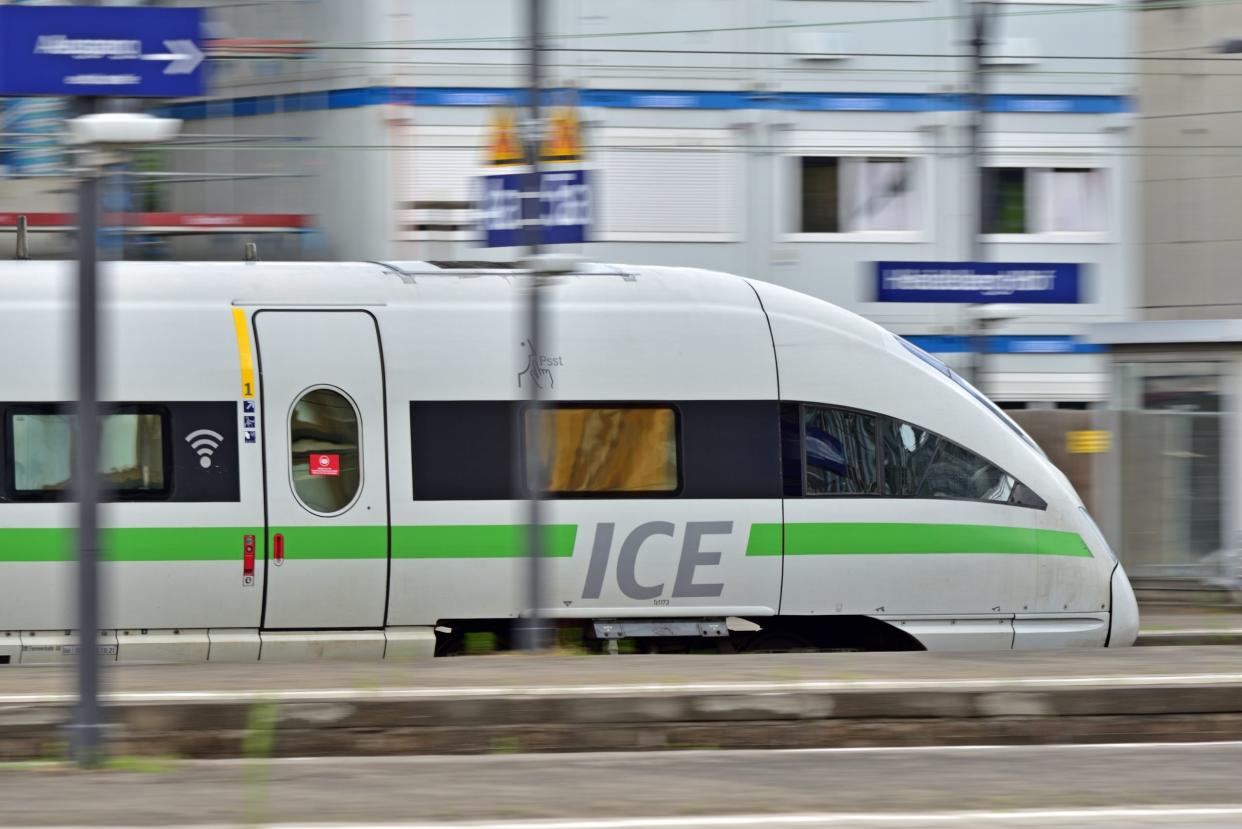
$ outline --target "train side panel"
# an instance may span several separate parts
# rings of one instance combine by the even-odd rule
[[[126,490],[101,507],[101,623],[106,632],[106,655],[127,658],[207,658],[208,628],[258,628],[263,586],[261,468],[256,443],[246,444],[239,346],[230,305],[221,303],[108,302],[102,334],[100,395],[104,412],[101,463],[110,481]],[[22,630],[24,662],[56,657],[56,637],[75,626],[75,507],[60,493],[15,490],[16,477],[51,484],[70,466],[70,402],[76,395],[67,347],[74,320],[69,298],[68,269],[30,277],[47,282],[40,297],[10,304],[9,324],[0,327],[0,352],[21,356],[6,373],[3,416],[10,478],[0,508],[0,629]],[[243,572],[247,537],[256,539],[256,567],[247,579]],[[104,296],[123,294],[113,266],[105,269]]]
[[[532,382],[540,382],[545,400],[589,408],[623,406],[667,410],[679,425],[680,492],[607,498],[563,498],[547,503],[548,601],[557,614],[571,617],[720,616],[741,610],[757,615],[774,614],[779,606],[780,557],[746,556],[750,526],[780,524],[775,367],[768,325],[750,288],[741,279],[656,269],[631,277],[598,275],[564,278],[549,292],[551,331],[535,349],[525,341],[525,296],[504,277],[484,276],[467,281],[441,277],[416,286],[413,304],[386,308],[382,324],[388,358],[390,435],[394,526],[389,625],[429,624],[446,618],[509,618],[525,607],[525,492],[510,486],[511,429]],[[738,473],[736,487],[709,470],[727,469],[731,451],[740,463],[763,454],[762,481]],[[754,443],[754,427],[733,436],[720,430],[721,423],[755,423],[758,417],[764,449],[743,450],[729,443]],[[454,478],[453,468],[475,473]],[[443,433],[452,446],[437,445]]]

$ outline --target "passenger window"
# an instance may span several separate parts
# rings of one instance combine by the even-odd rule
[[[975,454],[944,438],[904,422],[885,420],[882,430],[884,465],[884,494],[890,495],[925,498],[947,498],[1005,502],[1010,502],[1016,482],[1012,476]]]
[[[11,460],[10,492],[20,500],[63,500],[71,486],[76,454],[76,416],[49,406],[38,409],[11,410],[8,417],[9,453]],[[166,495],[169,489],[165,437],[164,414],[139,411],[105,414],[100,420],[100,462],[101,482],[111,500],[139,500]]]
[[[875,494],[878,489],[876,443],[876,417],[851,411],[815,406],[805,406],[803,418],[807,495],[862,494]]]
[[[353,403],[339,391],[328,388],[316,388],[306,393],[295,403],[290,416],[291,471],[293,488],[297,497],[308,510],[321,514],[334,514],[344,511],[353,503],[360,489],[361,481],[360,432],[358,413]]]
[[[525,440],[529,459],[538,429],[547,482],[546,491],[552,494],[659,493],[674,494],[679,487],[677,417],[670,407],[615,407],[611,408],[557,407],[524,412]],[[535,489],[531,465],[528,461],[526,472],[527,486]]]
[[[916,493],[923,478],[935,456],[940,441],[936,435],[907,423],[891,421],[886,419],[882,428],[881,435],[884,463],[884,482],[883,491],[885,495],[912,496]]]
[[[106,487],[119,494],[159,492],[166,490],[165,477],[163,420],[161,415],[144,413],[109,414],[103,418],[101,426],[100,464]]]

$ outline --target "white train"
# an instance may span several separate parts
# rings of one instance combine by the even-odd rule
[[[619,636],[644,645],[694,642],[724,648],[1016,648],[1131,645],[1137,633],[1138,609],[1126,576],[1066,479],[1012,421],[932,358],[857,315],[788,290],[735,276],[681,268],[590,266],[547,290],[552,331],[545,343],[526,342],[524,309],[530,277],[504,268],[419,264],[116,263],[104,271],[102,472],[113,493],[105,508],[101,652],[122,661],[402,657],[454,650],[468,631],[506,632],[524,597],[525,472],[511,470],[515,445],[540,428],[550,440],[545,612],[596,642]],[[73,506],[65,494],[72,466],[72,263],[10,262],[0,268],[0,663],[64,660],[74,652]],[[530,383],[540,383],[553,405],[536,418],[523,404]]]

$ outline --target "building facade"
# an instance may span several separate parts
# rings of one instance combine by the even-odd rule
[[[1141,219],[1137,321],[1098,326],[1094,340],[1111,349],[1112,403],[1099,417],[1114,437],[1113,451],[1099,457],[1098,481],[1108,496],[1099,506],[1104,530],[1134,575],[1209,583],[1242,590],[1242,420],[1237,403],[1242,391],[1242,284],[1237,275],[1242,243],[1238,217],[1242,199],[1242,114],[1239,110],[1242,10],[1227,4],[1165,3],[1140,6],[1136,21],[1140,116],[1135,120]]]

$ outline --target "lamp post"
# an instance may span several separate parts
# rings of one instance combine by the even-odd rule
[[[181,121],[129,113],[93,113],[94,103],[83,105],[84,114],[68,121],[70,143],[79,149],[78,224],[77,339],[78,372],[77,449],[73,487],[78,503],[77,625],[79,633],[78,656],[79,706],[72,728],[72,746],[76,762],[83,767],[96,766],[100,758],[102,724],[99,709],[99,663],[96,642],[100,625],[98,563],[99,558],[98,503],[100,499],[98,370],[99,314],[97,267],[97,239],[99,223],[98,184],[108,164],[115,162],[117,152],[133,146],[171,140],[179,130]]]

